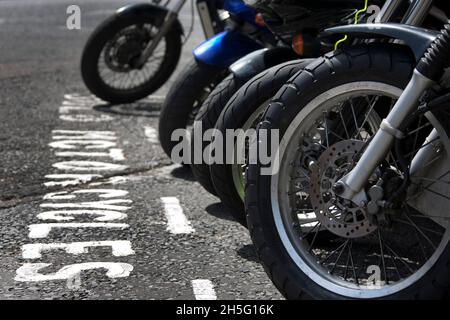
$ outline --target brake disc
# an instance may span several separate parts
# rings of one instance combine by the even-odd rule
[[[321,154],[318,161],[318,165],[313,168],[311,174],[311,187],[310,191],[311,201],[316,215],[322,226],[326,228],[331,232],[343,238],[357,238],[365,236],[376,230],[377,226],[372,224],[368,218],[368,214],[365,208],[357,206],[351,201],[338,197],[332,190],[332,186],[347,173],[349,172],[353,165],[354,158],[366,144],[362,141],[356,140],[344,140],[331,146]]]

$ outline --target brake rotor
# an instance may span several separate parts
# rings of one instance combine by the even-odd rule
[[[148,42],[146,38],[145,31],[134,28],[129,30],[124,30],[120,33],[111,41],[107,45],[105,52],[105,62],[109,68],[117,72],[128,72],[134,68],[133,61],[139,57]]]
[[[368,235],[378,228],[370,222],[365,208],[357,206],[352,202],[335,195],[331,187],[340,179],[349,172],[353,165],[353,159],[360,151],[364,147],[365,143],[358,140],[345,140],[335,144],[322,153],[318,161],[318,165],[313,168],[311,174],[311,187],[310,192],[311,202],[317,217],[323,227],[327,229],[331,232],[343,238],[359,238]]]

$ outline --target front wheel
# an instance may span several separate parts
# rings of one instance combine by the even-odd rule
[[[152,40],[155,35],[161,28],[160,21],[164,21],[165,11],[156,11],[137,16],[125,16],[115,15],[109,18],[96,29],[89,39],[83,51],[81,63],[81,72],[84,83],[93,94],[100,98],[113,104],[130,103],[143,98],[154,92],[164,84],[176,68],[181,52],[181,32],[174,27],[170,29],[157,46],[152,55],[143,66],[137,64],[138,59],[145,48]]]
[[[428,114],[414,115],[404,129],[405,137],[400,144],[404,150],[390,152],[367,182],[366,189],[383,188],[383,198],[390,204],[377,211],[369,210],[365,204],[356,205],[339,197],[332,189],[333,184],[353,168],[370,140],[410,79],[414,61],[409,50],[399,46],[373,44],[359,46],[335,53],[314,63],[292,78],[273,99],[258,129],[280,129],[279,166],[275,165],[271,175],[261,174],[262,165],[250,165],[247,181],[246,205],[249,230],[263,265],[275,284],[285,297],[294,299],[306,297],[320,299],[427,299],[447,297],[450,285],[449,213],[444,210],[450,205],[448,188],[442,186],[448,178],[449,166],[448,133],[430,119]],[[423,146],[434,126],[440,133],[436,146],[436,157],[403,183],[410,165],[406,165]],[[325,229],[337,236],[327,242],[317,242],[314,235],[321,229]],[[311,217],[307,229],[299,217],[305,214]]]

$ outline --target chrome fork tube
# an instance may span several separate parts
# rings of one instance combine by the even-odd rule
[[[430,88],[435,83],[416,70],[415,69],[413,76],[408,85],[388,116],[382,122],[380,128],[370,143],[355,167],[334,186],[340,186],[335,190],[341,190],[339,196],[353,201],[359,205],[367,199],[362,198],[363,189],[368,180],[379,164],[383,161],[391,147],[396,137],[400,138],[402,134],[398,129],[407,116],[418,107],[420,98],[426,89]]]
[[[389,22],[394,13],[404,0],[389,0],[387,1],[386,1],[377,17],[375,21],[377,23],[382,23]]]
[[[426,17],[428,15],[433,3],[433,0],[414,0],[408,11],[405,16],[405,19],[401,23],[415,26],[419,26],[422,24]]]
[[[137,64],[140,68],[143,67],[154,51],[162,39],[167,33],[170,29],[178,17],[179,12],[180,12],[187,0],[180,0],[174,5],[173,9],[168,11],[162,26],[158,32],[148,44],[142,53],[138,60]]]

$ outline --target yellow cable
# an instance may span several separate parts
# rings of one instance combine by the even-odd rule
[[[359,20],[359,15],[367,11],[368,7],[368,0],[365,0],[365,4],[364,8],[356,12],[355,17],[355,23],[353,24],[358,24]],[[342,39],[336,42],[334,49],[335,50],[337,50],[338,46],[342,43],[346,41],[348,38],[348,36],[346,34],[345,37]]]

